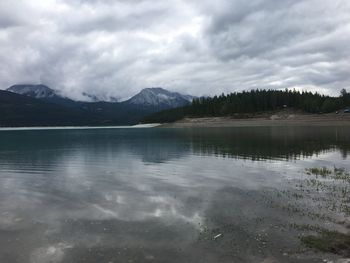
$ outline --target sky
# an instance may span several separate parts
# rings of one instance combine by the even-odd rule
[[[159,0],[0,0],[0,89],[5,89],[14,84],[45,84],[72,98],[81,98],[83,92],[107,98],[111,96],[123,99],[131,96],[146,87],[163,87],[169,90],[198,96],[219,94],[252,89],[292,89],[314,91],[337,96],[342,88],[350,88],[350,0]]]

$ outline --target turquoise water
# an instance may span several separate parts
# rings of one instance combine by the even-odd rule
[[[309,185],[309,191],[297,199],[298,185],[308,179],[305,169],[313,167],[340,167],[350,170],[350,129],[339,127],[308,128],[296,127],[262,127],[258,128],[184,129],[87,129],[0,131],[0,262],[247,262],[319,262],[324,259],[337,260],[340,256],[317,252],[307,248],[300,242],[300,236],[306,234],[306,230],[296,226],[311,224],[330,229],[345,231],[347,225],[336,223],[347,219],[347,215],[342,211],[328,209],[327,190],[315,190]]]

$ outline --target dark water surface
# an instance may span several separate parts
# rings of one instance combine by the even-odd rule
[[[0,263],[31,262],[35,263],[52,262],[231,262],[321,262],[325,260],[338,260],[341,256],[313,251],[302,244],[299,238],[313,231],[309,225],[346,232],[348,215],[337,203],[334,209],[330,209],[328,188],[323,189],[308,179],[305,169],[315,167],[340,167],[350,171],[350,128],[337,127],[309,128],[293,127],[262,127],[256,128],[188,129],[133,129],[0,131]],[[333,186],[338,183],[328,180]]]

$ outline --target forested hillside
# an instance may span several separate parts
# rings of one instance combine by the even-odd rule
[[[98,124],[98,122],[93,118],[84,114],[80,111],[67,108],[29,97],[6,91],[0,91],[0,127],[37,126],[59,126],[82,125],[87,125],[91,123]]]
[[[191,105],[184,107],[159,112],[145,118],[143,122],[172,122],[186,117],[207,117],[226,116],[249,113],[254,113],[279,110],[285,108],[292,108],[296,110],[301,110],[310,113],[327,113],[339,110],[350,105],[350,94],[343,89],[339,97],[332,97],[323,95],[316,93],[286,90],[282,91],[278,90],[252,90],[211,97],[194,99]]]

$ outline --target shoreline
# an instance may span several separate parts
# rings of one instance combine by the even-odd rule
[[[155,123],[151,123],[153,124],[141,124],[126,126],[38,126],[18,127],[0,127],[0,131],[18,131],[37,130],[78,130],[99,129],[127,129],[148,128],[152,128],[160,126],[162,124]]]
[[[240,119],[231,117],[214,117],[192,118],[187,118],[171,123],[164,123],[156,128],[199,128],[242,127],[257,127],[270,126],[274,127],[291,126],[317,126],[321,127],[334,126],[345,126],[350,127],[350,114],[335,114],[313,115],[297,115],[279,116],[273,115],[269,117],[257,117]]]

